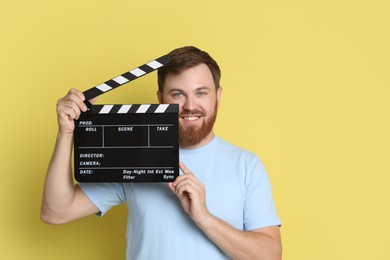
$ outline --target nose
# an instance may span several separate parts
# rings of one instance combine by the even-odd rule
[[[195,101],[193,97],[191,96],[187,96],[183,105],[183,109],[187,110],[191,110],[190,111],[195,109]]]

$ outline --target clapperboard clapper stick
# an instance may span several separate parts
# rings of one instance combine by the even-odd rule
[[[163,56],[143,65],[122,74],[103,83],[85,91],[83,93],[85,97],[86,103],[89,109],[91,105],[88,101],[100,95],[118,87],[130,82],[147,74],[165,65],[170,61],[167,55]]]
[[[80,182],[171,182],[179,175],[178,128],[178,104],[124,104],[92,105],[87,101],[147,74],[169,63],[168,55],[165,55],[83,92],[88,106],[88,111],[81,114],[75,124],[74,137],[74,171],[75,179]]]

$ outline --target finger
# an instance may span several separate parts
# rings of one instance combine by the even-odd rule
[[[67,93],[69,94],[73,94],[77,96],[83,101],[85,101],[85,97],[83,93],[77,89],[73,88]]]
[[[75,89],[71,89],[67,95],[64,98],[65,101],[71,101],[75,103],[77,105],[78,109],[84,112],[88,109],[85,103],[84,104],[85,99],[84,94],[81,92]]]
[[[171,183],[168,183],[168,187],[174,192],[176,193],[176,190],[174,184],[173,186],[173,182],[169,182]]]
[[[183,178],[179,179],[177,183],[173,184],[174,187],[177,194],[181,194],[186,191],[187,192],[198,192],[196,193],[202,192],[202,191],[204,188],[203,184],[198,181],[193,175],[185,175],[187,176],[183,176]]]
[[[199,202],[199,200],[204,200],[205,196],[205,192],[203,188],[199,186],[195,185],[192,184],[194,183],[187,183],[187,184],[176,187],[176,193],[179,199],[181,200],[187,197],[188,198],[192,201],[197,202]]]
[[[183,196],[190,195],[188,196],[192,197],[192,195],[196,194],[200,191],[190,183],[185,183],[187,184],[180,185],[176,187],[175,192],[179,198],[182,198]]]
[[[186,173],[188,174],[178,176],[173,183],[173,186],[176,187],[181,184],[189,182],[188,177],[189,179],[190,173]]]
[[[65,117],[69,119],[69,120],[73,120],[78,118],[80,114],[80,110],[76,108],[76,109],[71,106],[62,106],[58,109],[58,113],[61,117],[65,118]]]
[[[60,98],[57,103],[57,108],[58,114],[63,113],[68,114],[70,119],[78,119],[80,115],[82,110],[86,111],[87,107],[86,106],[77,94],[73,93],[67,94],[64,98]]]
[[[84,100],[85,102],[85,97],[84,93],[76,89],[72,88],[69,92],[68,94],[73,94],[77,95],[77,96],[85,105]],[[96,102],[97,98],[96,97],[89,100],[87,101],[90,102],[92,104]]]
[[[182,170],[183,174],[187,174],[191,172],[190,171],[180,160],[179,164],[179,168]]]
[[[93,98],[88,101],[92,104],[94,104],[96,102],[97,98]]]
[[[81,109],[79,105],[75,101],[69,100],[71,101],[64,101],[61,103],[60,104],[59,108],[63,110],[62,111],[66,112],[70,112],[70,110],[73,110],[73,112],[76,116],[77,118],[81,113]]]
[[[203,184],[197,179],[195,175],[188,171],[186,174],[181,175],[177,177],[173,184],[176,187],[180,185],[182,185],[186,183],[193,183],[194,186],[198,186],[203,187]]]
[[[180,161],[179,162],[179,167],[181,171],[183,174],[178,176],[173,183],[174,186],[178,185],[176,184],[179,183],[183,178],[184,180],[184,176],[189,174],[190,172],[188,168]]]

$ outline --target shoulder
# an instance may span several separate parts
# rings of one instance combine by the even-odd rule
[[[259,156],[254,153],[246,149],[239,146],[233,144],[217,136],[216,137],[216,143],[221,153],[226,153],[231,155],[232,156],[238,157],[244,160],[250,160],[259,161]]]
[[[218,137],[215,138],[219,138],[216,141],[218,148],[217,152],[223,159],[227,164],[235,164],[240,170],[240,172],[245,172],[245,174],[259,174],[263,175],[266,172],[262,162],[259,156],[251,151],[246,149],[230,143]]]

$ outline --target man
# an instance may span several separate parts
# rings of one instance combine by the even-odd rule
[[[48,169],[44,191],[41,217],[44,222],[57,224],[64,223],[93,214],[101,216],[113,206],[126,202],[129,208],[127,234],[127,259],[264,259],[281,259],[280,221],[274,206],[268,177],[260,161],[254,154],[227,143],[214,134],[213,127],[220,104],[222,89],[219,84],[220,78],[220,70],[216,62],[205,52],[193,47],[182,47],[169,53],[170,63],[158,70],[158,99],[160,103],[179,103],[179,118],[180,168],[182,173],[173,183],[81,183],[74,186],[72,181],[71,162],[71,155],[74,121],[86,108],[83,95],[80,91],[72,89],[65,97],[58,100],[57,111],[59,128],[53,156]]]

